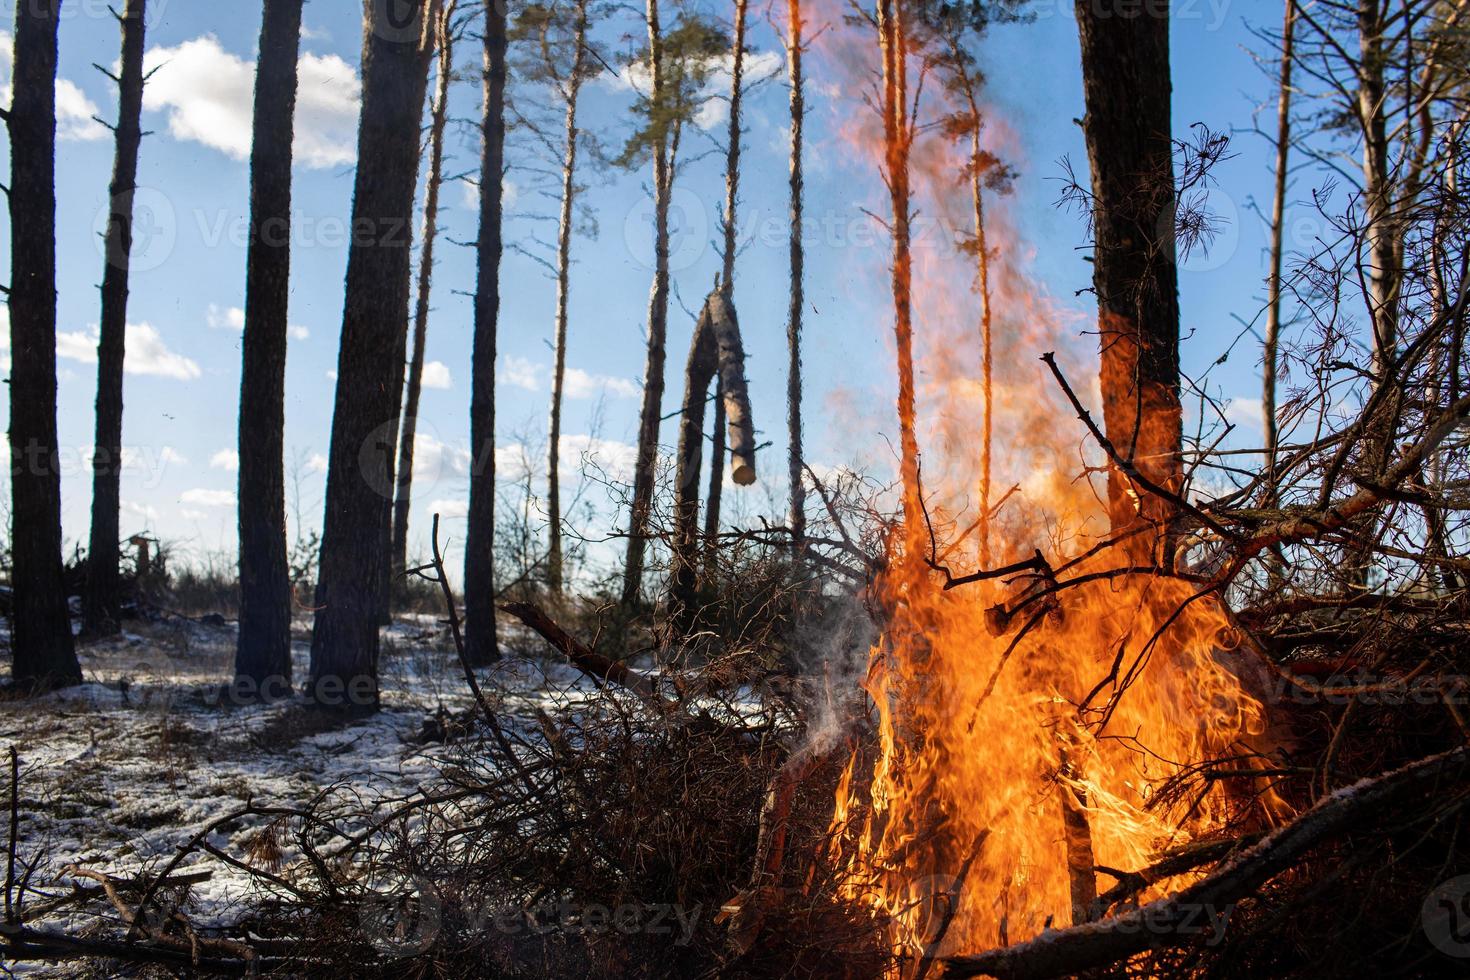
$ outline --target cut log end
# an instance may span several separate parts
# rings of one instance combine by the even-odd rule
[[[731,476],[734,483],[741,486],[750,486],[756,482],[756,471],[752,462],[741,460],[737,460],[732,463]]]

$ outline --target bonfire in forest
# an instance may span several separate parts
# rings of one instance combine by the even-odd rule
[[[1470,654],[1470,393],[1466,393],[1470,212],[1463,189],[1470,67],[1463,2],[1289,0],[1245,12],[1129,0],[679,2],[384,0],[353,8],[279,0],[207,10],[136,0],[104,13],[78,0],[25,0],[4,37],[9,178],[7,535],[0,550],[6,839],[0,971],[31,976],[931,978],[1451,976],[1470,970]]]

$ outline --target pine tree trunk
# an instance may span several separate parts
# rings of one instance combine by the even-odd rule
[[[718,573],[719,546],[718,539],[721,521],[724,468],[727,451],[725,434],[728,422],[725,407],[723,381],[717,375],[714,398],[714,412],[710,435],[711,445],[711,462],[704,520],[704,573],[706,580],[713,580]]]
[[[378,4],[365,3],[362,98],[353,207],[353,240],[349,253],[316,605],[318,609],[313,636],[310,697],[323,706],[375,710],[377,706],[378,613],[387,563],[387,528],[390,518],[394,444],[410,275],[410,227],[429,54],[424,27],[432,0],[417,0],[412,5],[391,8],[399,17],[390,17]]]
[[[438,73],[434,103],[431,115],[429,172],[427,176],[422,245],[420,254],[412,336],[412,356],[408,368],[406,394],[400,430],[392,531],[392,564],[390,568],[389,592],[390,614],[393,586],[402,579],[407,567],[407,544],[417,418],[421,394],[440,193],[448,97],[453,68],[453,40],[449,24],[458,2],[449,0],[436,25],[438,56]]]
[[[787,413],[788,435],[788,472],[790,487],[790,523],[794,550],[800,551],[805,546],[805,488],[802,475],[803,460],[801,336],[804,304],[803,289],[804,284],[802,139],[804,120],[804,98],[802,72],[803,21],[800,9],[800,0],[788,0],[788,29],[787,52],[790,92],[791,145],[789,172],[790,216],[789,264],[790,268],[790,296],[787,331],[788,355]]]
[[[1084,130],[1092,177],[1095,246],[1093,283],[1098,303],[1104,426],[1111,443],[1154,482],[1178,491],[1181,487],[1181,416],[1179,392],[1179,320],[1173,227],[1175,210],[1170,111],[1169,17],[1163,15],[1111,16],[1085,0],[1076,0],[1086,104]],[[1157,533],[1136,535],[1124,546],[1136,563],[1172,562],[1171,507],[1135,486],[1116,468],[1109,475],[1109,509],[1114,530],[1136,526],[1141,519],[1153,525]]]
[[[16,685],[34,688],[80,683],[81,672],[76,658],[62,573],[60,476],[56,414],[57,394],[56,367],[55,98],[60,0],[30,0],[16,5],[11,105],[6,118],[10,134],[11,178],[7,196],[11,219],[11,277],[9,298],[11,343],[10,401],[12,594],[12,680]]]
[[[571,242],[576,187],[575,180],[578,134],[577,109],[585,61],[585,52],[588,23],[587,0],[578,0],[574,38],[575,51],[566,89],[565,141],[557,250],[557,287],[554,338],[554,352],[548,446],[548,535],[547,586],[554,595],[561,595],[564,583],[564,566],[561,522],[562,518],[560,490],[560,440],[566,364]]]
[[[504,115],[507,40],[505,7],[488,3],[484,33],[484,111],[481,129],[483,144],[480,178],[480,203],[472,362],[471,425],[472,465],[465,565],[466,650],[471,663],[484,664],[498,659],[493,551],[495,487],[495,367],[499,305],[499,269],[502,251],[502,185],[505,126]]]
[[[732,79],[726,165],[726,197],[723,217],[722,286],[733,305],[733,282],[737,244],[737,212],[741,140],[741,113],[743,89],[743,68],[748,0],[735,0],[734,30],[732,44]],[[706,548],[706,566],[712,573],[718,553],[717,540],[721,519],[725,448],[723,430],[726,423],[722,388],[717,387],[713,431],[712,462],[705,520]]]
[[[122,464],[123,381],[133,206],[141,131],[146,0],[128,0],[120,20],[122,36],[118,121],[115,130],[115,161],[109,190],[110,210],[106,238],[106,261],[101,289],[93,473],[93,494],[86,582],[83,607],[84,628],[92,635],[110,635],[118,631],[120,615],[120,479]]]
[[[993,429],[993,323],[991,299],[989,254],[986,233],[980,136],[980,113],[974,90],[975,80],[967,77],[965,82],[972,119],[971,146],[971,187],[974,218],[974,240],[981,305],[982,381],[983,399],[981,469],[979,534],[981,565],[988,565],[990,560],[990,518],[992,478]]]
[[[1276,415],[1276,398],[1279,336],[1281,323],[1283,254],[1284,250],[1284,217],[1290,144],[1290,115],[1293,48],[1296,15],[1295,0],[1285,0],[1278,102],[1278,126],[1276,146],[1274,196],[1272,213],[1267,318],[1263,348],[1263,378],[1262,411],[1268,498],[1265,502],[1268,507],[1275,504],[1275,469],[1277,458],[1278,430]]]
[[[248,249],[238,443],[240,469],[238,487],[240,618],[236,655],[234,691],[238,697],[272,699],[290,692],[292,670],[290,652],[291,589],[285,525],[284,433],[285,371],[288,339],[292,156],[302,0],[265,0],[255,86],[251,166],[251,235]]]
[[[1394,219],[1393,192],[1389,177],[1389,143],[1387,128],[1384,37],[1384,13],[1382,0],[1359,0],[1358,13],[1360,44],[1358,107],[1364,142],[1363,161],[1366,248],[1368,253],[1368,276],[1374,334],[1374,376],[1380,379],[1396,355],[1398,329],[1397,307],[1400,278],[1396,223]]]
[[[877,22],[882,60],[882,107],[885,142],[885,174],[889,191],[893,256],[891,273],[898,380],[898,416],[900,431],[900,475],[905,526],[910,537],[923,534],[918,482],[918,451],[915,424],[915,398],[912,341],[909,150],[911,134],[907,111],[907,46],[902,0],[878,0]]]
[[[635,605],[641,595],[649,523],[653,498],[666,357],[667,312],[669,293],[669,210],[672,187],[672,161],[668,146],[660,144],[653,151],[654,187],[654,278],[651,286],[648,319],[647,353],[628,535],[628,547],[624,572],[622,603],[628,606]],[[656,107],[663,101],[662,37],[658,0],[647,0],[647,21],[652,92],[650,98]]]

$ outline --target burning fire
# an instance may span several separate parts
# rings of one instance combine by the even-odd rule
[[[1222,607],[1189,579],[1136,570],[1152,563],[1153,541],[1104,547],[1110,524],[1105,492],[1081,466],[1083,434],[1070,412],[1044,392],[1054,389],[1036,357],[1068,342],[1057,313],[1024,285],[1013,236],[993,208],[986,236],[993,251],[993,298],[962,289],[975,277],[973,251],[909,247],[907,221],[895,215],[892,267],[905,519],[874,592],[887,617],[862,684],[876,711],[877,747],[854,751],[836,793],[829,858],[839,868],[843,893],[889,927],[894,951],[907,959],[1010,944],[1093,915],[1092,903],[1115,882],[1109,875],[1148,867],[1165,851],[1219,830],[1243,808],[1216,780],[1189,777],[1206,761],[1253,756],[1266,728],[1263,709],[1231,668],[1238,637]],[[905,41],[889,0],[879,0],[877,57],[866,51],[868,70],[880,79],[879,119],[841,127],[881,170],[896,210],[909,194],[955,229],[976,213],[963,172],[968,148],[933,139],[913,141]],[[1013,573],[947,588],[947,570],[978,567],[987,553]],[[992,409],[997,443],[993,466],[1002,506],[975,502],[977,485],[989,493],[990,472],[979,473],[991,429]],[[981,350],[981,298],[994,307],[994,377]],[[851,47],[826,52],[833,65],[862,65]],[[1078,377],[1096,376],[1096,352],[1075,361]],[[1183,884],[1159,881],[1144,898]],[[936,450],[924,459],[920,489],[918,446]]]
[[[1046,926],[1085,920],[1088,905],[1110,881],[1093,866],[1132,871],[1151,865],[1161,852],[1222,827],[1236,809],[1215,782],[1189,783],[1187,792],[1160,792],[1193,763],[1246,752],[1241,743],[1263,733],[1262,708],[1216,654],[1231,646],[1231,627],[1217,606],[1199,600],[1181,579],[1141,576],[1102,577],[1056,594],[1042,575],[1006,606],[1011,589],[978,583],[947,591],[911,540],[877,586],[892,615],[862,685],[876,707],[878,743],[869,778],[859,778],[866,757],[855,753],[837,791],[831,855],[844,870],[844,892],[893,923],[895,950],[921,956],[942,930],[946,948],[973,951],[1030,937]],[[1103,559],[1073,565],[1063,580],[1108,572]]]

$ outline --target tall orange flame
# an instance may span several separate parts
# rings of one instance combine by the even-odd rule
[[[1111,523],[1094,453],[1082,473],[1083,434],[1048,389],[1036,356],[1069,344],[1060,314],[1023,277],[1022,249],[996,208],[983,215],[992,264],[975,296],[961,288],[977,271],[961,248],[917,248],[911,238],[910,193],[955,229],[977,215],[963,183],[967,162],[947,140],[918,140],[901,0],[877,0],[880,135],[859,124],[844,131],[879,164],[889,193],[903,522],[875,591],[887,617],[862,685],[875,711],[876,747],[853,755],[836,791],[830,852],[847,898],[870,907],[908,962],[936,951],[972,951],[1027,938],[1046,927],[1085,919],[1109,871],[1145,868],[1164,850],[1219,830],[1239,809],[1215,781],[1184,778],[1205,760],[1250,753],[1265,729],[1264,710],[1229,667],[1229,651],[1237,642],[1225,611],[1186,579],[1142,573],[1104,544]],[[945,567],[991,559],[1013,571],[953,587]],[[864,63],[844,41],[828,37],[828,61],[837,68]],[[1076,378],[1097,361],[1062,351]],[[988,511],[992,467],[1004,506]],[[933,447],[920,479],[920,440]],[[989,459],[992,418],[1000,450]]]

